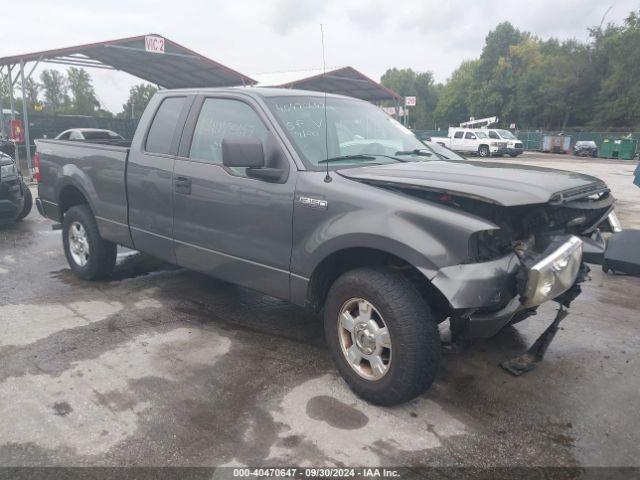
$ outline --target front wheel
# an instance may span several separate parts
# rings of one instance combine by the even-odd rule
[[[78,277],[88,280],[96,280],[108,277],[114,269],[117,252],[117,244],[104,240],[100,235],[95,218],[89,206],[85,204],[72,207],[65,213],[62,228],[64,252],[71,269]]]
[[[400,273],[384,268],[360,268],[346,273],[336,280],[330,289],[325,307],[324,322],[326,340],[334,363],[346,382],[357,395],[375,404],[389,406],[405,402],[423,393],[435,380],[440,364],[440,339],[437,326],[429,308],[410,281]]]
[[[488,146],[484,145],[483,145],[479,147],[478,153],[480,157],[489,157],[490,155],[490,151]]]

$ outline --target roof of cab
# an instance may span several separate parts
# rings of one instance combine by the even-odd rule
[[[158,94],[168,95],[175,93],[206,94],[223,93],[240,93],[255,97],[275,97],[290,96],[321,97],[342,98],[360,100],[355,98],[336,94],[322,92],[296,89],[269,87],[216,87],[214,88],[190,88],[182,89],[160,90]]]

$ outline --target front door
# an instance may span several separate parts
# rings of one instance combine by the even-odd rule
[[[174,228],[175,252],[177,264],[284,299],[289,299],[289,272],[292,241],[292,224],[295,170],[291,168],[286,180],[279,184],[248,177],[244,168],[226,168],[222,163],[222,141],[225,136],[253,136],[265,142],[269,136],[267,124],[254,105],[232,97],[200,98],[192,109],[187,125],[191,132],[185,130],[174,170]]]

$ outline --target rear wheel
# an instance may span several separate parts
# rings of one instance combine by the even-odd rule
[[[63,244],[66,258],[72,270],[78,277],[89,280],[94,280],[106,278],[112,273],[115,265],[117,250],[116,244],[105,240],[100,236],[95,218],[88,205],[79,205],[71,208],[65,213],[62,230],[63,234]]]
[[[19,214],[16,219],[16,221],[19,221],[26,217],[30,212],[32,208],[33,202],[32,194],[28,186],[25,182],[21,180],[23,193],[24,197],[24,202],[22,211]]]
[[[324,325],[327,343],[335,365],[345,380],[356,394],[373,403],[381,405],[394,405],[410,400],[425,391],[434,381],[440,366],[440,339],[436,323],[428,307],[414,287],[402,274],[386,268],[361,268],[346,273],[336,280],[330,290],[325,307]]]
[[[485,145],[481,145],[479,148],[478,153],[480,157],[488,157],[490,156],[490,152],[489,147]]]

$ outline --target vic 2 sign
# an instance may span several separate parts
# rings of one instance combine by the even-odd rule
[[[145,36],[145,50],[156,53],[165,53],[165,42],[164,38],[157,36]]]

